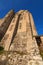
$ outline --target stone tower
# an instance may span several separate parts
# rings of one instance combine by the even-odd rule
[[[43,36],[38,36],[34,23],[33,18],[31,14],[31,13],[26,10],[22,10],[18,12],[17,12],[15,15],[13,10],[12,10],[5,16],[6,17],[2,19],[2,23],[1,20],[0,21],[1,22],[0,27],[1,32],[0,35],[0,39],[1,37],[0,42],[0,47],[3,47],[4,48],[4,52],[0,55],[0,65],[43,65],[43,61],[41,57],[39,52],[40,46],[41,43],[42,45],[43,41]],[[2,33],[2,38],[1,36]]]

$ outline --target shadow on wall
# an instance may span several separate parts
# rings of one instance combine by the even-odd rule
[[[1,45],[0,47],[0,51],[3,51],[4,49]]]
[[[37,44],[39,47],[42,42],[40,37],[36,36],[36,38],[35,36]]]
[[[17,33],[17,31],[18,27],[21,14],[18,16],[17,24],[16,24],[14,32],[11,43],[12,43],[12,42],[14,38]]]

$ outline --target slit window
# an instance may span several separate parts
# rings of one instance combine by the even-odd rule
[[[38,36],[34,38],[36,38],[37,45],[40,46],[41,42],[40,36],[39,38]]]

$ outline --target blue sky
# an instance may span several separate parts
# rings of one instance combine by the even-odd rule
[[[30,11],[32,13],[34,20],[34,21],[38,34],[41,35],[43,34],[43,0],[0,0],[0,18],[3,18],[9,10],[14,9],[15,13],[16,12],[22,9],[26,9]]]

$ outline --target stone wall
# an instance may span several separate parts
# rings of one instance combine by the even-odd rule
[[[0,42],[6,32],[9,26],[12,19],[14,15],[14,11],[12,10],[9,12],[8,13],[2,20],[2,23],[0,25]]]
[[[27,10],[22,10],[16,13],[15,16],[13,18],[8,28],[7,31],[1,41],[0,44],[2,44],[3,47],[4,47],[4,52],[2,54],[0,54],[0,65],[43,65],[43,61],[39,51],[39,47],[38,47],[36,38],[38,34],[37,33],[36,29],[35,29],[34,21],[33,21],[32,15],[30,14],[30,12],[27,11]],[[43,40],[42,37],[41,40]],[[38,43],[39,43],[39,40],[38,40]],[[34,35],[36,35],[34,36]],[[35,36],[36,36],[36,37]]]

